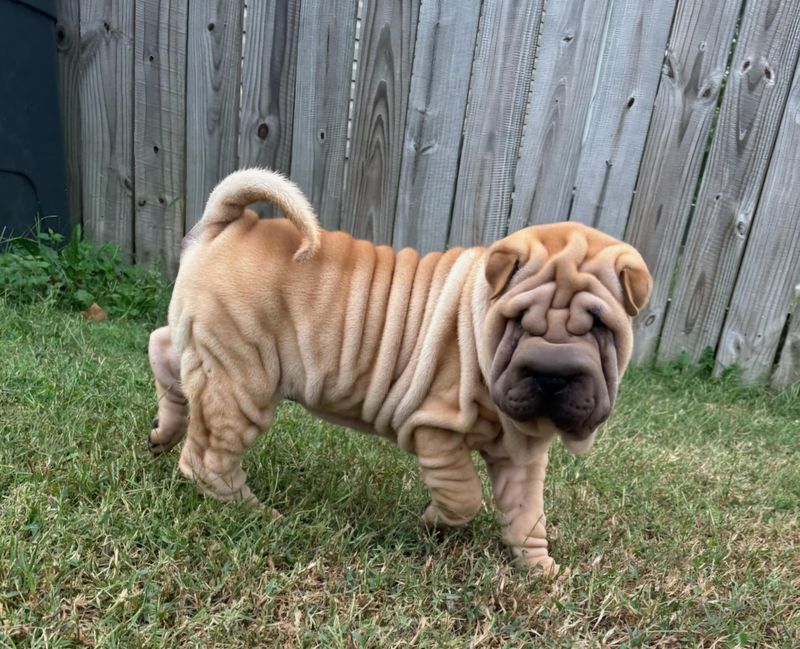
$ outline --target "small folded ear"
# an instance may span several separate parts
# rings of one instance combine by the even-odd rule
[[[642,260],[636,260],[635,262],[622,268],[619,274],[623,295],[623,302],[627,313],[632,317],[636,316],[647,303],[651,294],[653,282],[650,274],[646,266]]]
[[[494,246],[490,248],[485,268],[485,276],[490,288],[490,298],[495,298],[504,291],[511,279],[522,263],[521,257],[521,253],[504,246]]]

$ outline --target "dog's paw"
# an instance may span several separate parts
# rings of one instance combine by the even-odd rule
[[[152,455],[157,456],[163,452],[162,446],[154,440],[154,433],[157,433],[159,425],[159,420],[156,416],[152,421],[151,425],[151,429],[148,433],[147,438],[147,445],[148,449]]]
[[[537,573],[550,578],[557,576],[561,570],[560,566],[546,553],[542,554],[541,551],[531,551],[524,548],[512,548],[512,552],[514,565],[522,569],[527,570],[535,574]]]
[[[152,420],[151,429],[147,436],[147,445],[148,449],[153,456],[158,456],[170,450],[179,440],[173,440],[167,435],[168,442],[164,443],[161,438],[165,437],[159,427],[159,418],[157,417]]]
[[[460,516],[456,513],[444,508],[438,506],[430,501],[425,507],[422,513],[421,518],[423,525],[427,528],[441,532],[445,532],[453,528],[462,527],[468,523],[472,517],[468,517]]]
[[[148,449],[153,456],[158,456],[167,452],[179,443],[183,439],[183,435],[175,432],[170,432],[160,425],[159,417],[155,417],[152,421],[150,430],[147,436],[147,445]]]
[[[435,536],[439,538],[448,530],[450,529],[449,526],[445,525],[438,515],[438,510],[433,506],[432,501],[428,501],[423,507],[420,515],[420,519],[424,527]]]

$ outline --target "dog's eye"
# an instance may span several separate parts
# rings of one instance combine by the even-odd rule
[[[592,322],[592,329],[601,328],[606,328],[606,324],[602,321],[599,307],[596,307],[591,310]]]

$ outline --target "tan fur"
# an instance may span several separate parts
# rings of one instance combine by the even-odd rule
[[[278,401],[290,397],[325,419],[385,437],[417,456],[423,478],[433,497],[423,516],[425,523],[447,527],[467,523],[481,507],[481,485],[469,451],[478,450],[487,462],[506,542],[523,562],[555,570],[546,550],[542,488],[549,444],[560,431],[544,420],[526,426],[499,413],[488,388],[491,366],[508,318],[521,310],[545,317],[581,301],[602,300],[614,331],[621,374],[630,357],[632,340],[628,308],[641,308],[649,293],[649,275],[639,255],[630,247],[583,225],[567,224],[527,228],[487,248],[454,249],[421,257],[411,249],[396,252],[340,233],[320,230],[310,206],[294,184],[265,170],[245,170],[228,176],[212,193],[203,218],[184,252],[170,307],[168,327],[154,332],[151,342],[151,361],[160,395],[159,423],[150,434],[155,452],[166,451],[186,435],[179,468],[205,492],[221,500],[252,500],[240,462],[246,450],[270,423]],[[260,220],[244,205],[267,198],[283,208],[290,220]],[[552,283],[549,301],[531,295],[531,286],[545,288]],[[520,268],[515,274],[504,266],[510,260]]]

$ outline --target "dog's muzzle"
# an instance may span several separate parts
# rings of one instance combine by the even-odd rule
[[[613,402],[613,391],[608,384],[604,366],[604,355],[594,337],[567,343],[551,343],[540,337],[535,337],[519,331],[512,331],[503,341],[507,348],[499,350],[493,365],[491,393],[496,405],[510,418],[522,424],[547,417],[563,435],[577,441],[586,440],[609,415]]]

